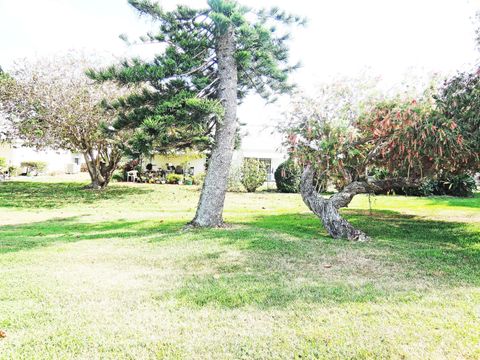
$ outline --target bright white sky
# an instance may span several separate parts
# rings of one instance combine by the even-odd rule
[[[367,68],[373,73],[381,76],[387,84],[393,84],[401,80],[409,70],[448,73],[471,67],[478,58],[474,40],[474,14],[480,7],[480,0],[266,0],[262,1],[240,0],[243,5],[268,7],[274,5],[308,18],[309,23],[306,28],[294,30],[291,46],[293,61],[301,60],[303,66],[293,77],[300,87],[309,90],[318,84],[338,75],[354,76]],[[49,55],[74,49],[112,53],[120,57],[143,52],[138,46],[128,49],[118,37],[122,32],[134,36],[141,34],[149,25],[131,9],[126,0],[0,0],[0,65],[6,69],[18,58]],[[269,136],[271,130],[260,131],[265,125],[274,123],[278,117],[278,105],[264,106],[259,99],[251,97],[239,109],[240,120],[247,123],[250,136],[244,140],[245,147],[270,148],[279,141]],[[207,1],[197,0],[187,1],[163,0],[159,2],[168,8],[179,2],[194,6],[204,7]]]

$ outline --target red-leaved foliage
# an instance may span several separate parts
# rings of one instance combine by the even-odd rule
[[[368,139],[370,144],[369,155],[372,161],[378,166],[383,166],[392,172],[396,172],[403,176],[418,178],[437,172],[444,171],[451,173],[461,172],[467,164],[469,155],[468,150],[463,145],[463,137],[455,121],[446,118],[426,104],[413,101],[409,103],[400,103],[392,102],[379,104],[361,117],[356,125],[363,138]]]
[[[454,120],[445,117],[427,101],[409,101],[391,100],[377,103],[363,112],[356,121],[348,125],[335,123],[326,118],[311,116],[297,116],[288,129],[286,143],[290,150],[291,156],[303,165],[310,164],[315,168],[319,181],[336,183],[337,188],[342,188],[350,182],[364,178],[374,170],[384,172],[387,177],[402,177],[414,181],[425,177],[436,176],[444,173],[455,174],[464,172],[468,169],[471,152],[465,142],[459,126]]]

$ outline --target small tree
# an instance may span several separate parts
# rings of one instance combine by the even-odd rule
[[[12,130],[11,123],[8,118],[8,114],[6,113],[8,109],[7,105],[11,102],[13,94],[14,94],[17,87],[15,80],[11,76],[4,72],[0,70],[0,144],[3,142],[7,142],[11,140]]]
[[[230,170],[228,180],[227,190],[230,192],[243,192],[246,190],[245,189],[242,183],[242,167],[240,166],[233,166]]]
[[[300,188],[304,202],[321,220],[328,233],[335,238],[345,238],[351,240],[368,240],[367,235],[354,227],[340,215],[339,209],[348,205],[355,195],[363,193],[371,193],[398,186],[419,186],[424,177],[447,173],[455,174],[463,172],[471,156],[461,131],[455,121],[446,118],[433,107],[429,101],[424,102],[395,100],[377,103],[356,120],[347,125],[332,122],[319,114],[312,113],[308,116],[301,116],[297,109],[292,117],[287,133],[288,143],[294,156],[304,167]],[[315,178],[337,183],[339,192],[328,198],[319,195],[315,187]],[[384,179],[370,181],[367,176],[368,170],[373,167],[384,170],[387,175]],[[475,157],[478,163],[478,153]]]
[[[59,148],[82,153],[85,159],[91,179],[90,189],[101,189],[106,187],[123,154],[123,148],[128,135],[128,131],[115,131],[111,125],[116,117],[116,110],[101,105],[105,99],[117,99],[123,93],[117,88],[109,84],[97,85],[90,83],[84,72],[89,63],[80,57],[74,60],[68,57],[52,59],[42,59],[32,62],[25,61],[15,67],[11,77],[4,75],[0,85],[0,109],[8,114],[13,128],[14,136],[23,140],[27,146],[33,146],[37,148]]]
[[[265,183],[267,174],[265,164],[257,159],[246,159],[243,161],[241,182],[242,184],[248,192],[255,192],[257,188],[258,188]]]

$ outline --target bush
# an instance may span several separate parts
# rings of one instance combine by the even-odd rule
[[[419,188],[398,189],[400,190],[395,192],[398,194],[404,194],[414,196],[421,196],[444,195],[460,197],[471,197],[476,189],[476,184],[474,178],[465,174],[460,175],[445,175],[438,179],[433,179],[431,178],[424,180]]]
[[[18,168],[15,166],[12,165],[8,167],[8,171],[11,177],[12,176],[17,176],[18,174]]]
[[[23,161],[25,162],[21,162],[21,167],[25,167],[26,169],[26,174],[28,175],[32,172],[39,173],[43,172],[46,169],[47,165],[45,162],[39,161]]]
[[[229,173],[227,185],[227,191],[232,192],[244,192],[245,190],[244,186],[242,184],[242,170],[240,167],[236,166],[231,168]]]
[[[0,169],[2,169],[6,167],[7,163],[6,164],[6,159],[2,157],[0,157]]]
[[[265,164],[259,160],[253,159],[245,159],[243,163],[242,170],[241,182],[242,184],[248,192],[253,192],[265,182],[267,173],[266,172]]]
[[[169,184],[178,184],[183,181],[183,175],[171,173],[166,175],[166,182]]]
[[[117,182],[121,182],[125,181],[124,175],[122,171],[116,170],[113,174],[111,178],[112,180]]]
[[[474,178],[465,174],[460,175],[447,175],[437,179],[428,179],[424,180],[419,188],[405,191],[406,195],[420,196],[443,195],[462,197],[471,197],[476,189],[476,184]]]
[[[300,188],[301,174],[301,168],[293,160],[289,159],[288,160],[280,164],[277,168],[274,174],[277,190],[284,193],[295,193],[299,192]]]
[[[188,176],[189,177],[185,177],[184,181],[184,185],[193,185],[193,181],[192,177]]]
[[[476,189],[476,183],[473,177],[466,174],[457,175],[449,176],[444,179],[439,180],[439,187],[444,193],[444,195],[447,195],[463,197],[471,197]]]
[[[206,173],[204,172],[202,172],[194,176],[192,176],[192,179],[193,185],[203,185],[203,183],[205,179]]]
[[[380,192],[381,194],[392,193],[397,195],[420,196],[446,195],[460,197],[471,197],[476,189],[476,184],[474,178],[466,174],[454,175],[448,174],[438,178],[430,178],[424,179],[419,187],[409,187],[393,188],[386,191]]]

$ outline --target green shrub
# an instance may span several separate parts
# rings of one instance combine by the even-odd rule
[[[444,195],[460,197],[471,197],[476,189],[476,184],[474,178],[466,174],[461,174],[459,175],[445,175],[437,179],[429,178],[424,180],[419,188],[413,188],[399,189],[394,193],[399,194],[404,194],[414,196],[421,196]]]
[[[18,168],[15,166],[12,165],[8,167],[8,171],[11,176],[17,176],[18,174]]]
[[[192,176],[194,186],[195,185],[203,185],[205,179],[206,173],[204,172],[202,172],[194,176]]]
[[[2,157],[0,157],[0,169],[6,168],[7,162],[6,164],[6,159]]]
[[[242,170],[241,182],[242,184],[248,192],[253,192],[265,182],[267,173],[266,172],[265,164],[259,160],[253,159],[245,159],[243,163]]]
[[[25,167],[27,175],[35,171],[36,173],[40,173],[44,172],[47,166],[47,162],[37,161],[23,161],[25,162],[21,162],[21,167]]]
[[[423,196],[444,195],[460,197],[471,197],[476,189],[476,184],[474,178],[466,174],[455,175],[449,174],[445,174],[438,178],[427,178],[423,180],[420,186],[402,187],[397,187],[380,192],[377,194],[390,194],[414,196]]]
[[[244,192],[245,190],[244,186],[242,184],[242,170],[239,166],[235,166],[230,169],[230,170],[228,178],[227,187],[227,191],[232,192]]]
[[[125,181],[125,177],[124,176],[123,171],[119,170],[116,170],[113,174],[111,178],[112,180],[117,182],[121,182]]]
[[[274,174],[277,190],[284,193],[295,193],[299,192],[300,188],[301,174],[302,172],[300,166],[290,159],[279,165]]]
[[[447,195],[463,197],[471,197],[476,189],[476,184],[474,178],[466,174],[461,174],[459,175],[452,175],[440,180],[440,186],[443,190],[446,196]]]
[[[194,181],[194,180],[193,176],[185,176],[184,180],[184,184],[187,185],[193,185]]]
[[[166,175],[166,182],[169,184],[178,184],[183,181],[183,176],[184,175],[171,173]]]

